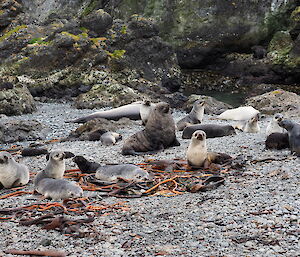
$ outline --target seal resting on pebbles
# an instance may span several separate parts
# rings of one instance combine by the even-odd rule
[[[175,146],[179,146],[180,144],[176,138],[175,125],[174,121],[172,117],[170,108],[169,104],[160,101],[150,113],[149,118],[145,127],[143,130],[136,133],[129,137],[124,143],[122,150],[122,155],[134,155],[141,154],[149,152],[152,153],[156,151],[162,150],[168,147]]]
[[[193,124],[199,124],[202,122],[204,114],[205,102],[203,101],[197,100],[193,105],[193,107],[190,113],[185,117],[177,122],[177,128],[180,132],[181,131],[186,127]]]
[[[242,131],[248,133],[258,133],[260,130],[259,124],[258,123],[259,119],[259,115],[256,115],[248,120],[243,122],[239,124],[237,124],[236,128],[241,130]]]
[[[29,171],[27,167],[27,166],[18,163],[14,160],[13,156],[9,153],[4,151],[5,152],[0,152],[0,189],[3,185],[4,188],[10,188],[18,186],[22,186],[28,183],[29,179]]]
[[[281,150],[287,148],[289,148],[289,138],[288,133],[279,133],[275,132],[277,133],[272,133],[269,135],[268,136],[265,142],[265,145],[266,149],[274,149]]]
[[[284,133],[286,130],[280,126],[279,127],[279,122],[283,120],[283,115],[279,113],[276,113],[272,118],[268,124],[267,128],[266,129],[266,135],[268,136],[273,133]]]
[[[227,110],[219,115],[218,117],[219,119],[238,120],[248,120],[255,116],[257,116],[260,112],[251,106],[243,106],[233,109]]]
[[[127,180],[136,181],[138,181],[136,182],[148,180],[150,176],[148,172],[142,169],[137,166],[130,164],[122,164],[118,165],[110,165],[100,166],[97,170],[95,176],[98,179],[102,181],[109,182],[117,181],[118,179],[119,178]]]
[[[82,196],[83,192],[82,188],[72,182],[62,179],[65,171],[65,153],[62,151],[52,151],[49,155],[49,159],[45,168],[45,169],[37,174],[34,180],[34,186],[36,191],[41,194],[48,198],[55,200],[77,197]]]
[[[122,135],[121,135],[117,133],[108,131],[101,135],[100,140],[102,144],[106,146],[111,145],[117,144],[115,143],[122,139]]]
[[[300,157],[300,124],[297,123],[290,120],[281,120],[283,121],[279,122],[279,125],[284,128],[288,131],[289,141],[290,148],[292,153],[299,157]]]
[[[207,124],[197,124],[195,125],[187,126],[183,131],[182,138],[185,139],[189,139],[191,138],[193,133],[197,130],[201,130],[205,132],[207,138],[221,137],[225,136],[234,135],[236,134],[234,127],[230,125]]]

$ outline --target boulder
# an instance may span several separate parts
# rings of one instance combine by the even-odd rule
[[[295,93],[290,92],[282,90],[283,89],[278,89],[261,95],[249,98],[246,101],[246,105],[248,105],[252,106],[257,109],[262,113],[271,115],[277,113],[282,113],[297,112],[299,116],[300,104],[300,96]]]
[[[12,85],[11,83],[5,82],[1,82],[0,85],[1,90],[0,93],[0,114],[3,114],[11,116],[12,115],[19,115],[36,111],[36,106],[33,98],[26,86],[21,84]]]
[[[1,118],[0,121],[0,143],[10,143],[20,141],[44,140],[49,132],[50,132],[50,129],[36,120],[19,120],[8,118]]]

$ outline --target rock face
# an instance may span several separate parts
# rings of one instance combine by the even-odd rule
[[[299,117],[300,103],[300,96],[294,93],[282,90],[283,89],[279,89],[261,95],[250,98],[246,100],[246,105],[250,105],[257,109],[261,112],[266,114],[285,113],[296,113]]]
[[[29,120],[25,121],[21,120],[17,120],[8,118],[3,118],[1,119],[0,120],[0,143],[10,143],[18,141],[28,141],[40,139],[45,139],[45,138],[49,131],[49,128],[48,128],[37,121],[35,120]]]
[[[27,113],[31,113],[36,110],[36,106],[33,98],[26,86],[19,84],[13,85],[12,83],[8,82],[1,82],[0,85],[0,114],[3,114],[11,116],[12,115],[19,115]]]

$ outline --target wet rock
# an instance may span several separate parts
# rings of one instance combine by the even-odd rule
[[[250,105],[259,110],[261,113],[270,114],[280,113],[295,112],[299,111],[300,107],[300,96],[294,93],[282,90],[283,89],[278,89],[261,95],[249,98],[246,101],[246,105]]]
[[[188,101],[184,104],[183,109],[187,111],[188,112],[190,112],[192,108],[194,102],[197,100],[205,101],[206,102],[205,107],[205,113],[208,114],[219,114],[228,109],[234,108],[232,106],[226,103],[219,101],[212,97],[203,95],[194,95],[194,94],[189,96]]]
[[[71,132],[69,136],[62,141],[66,141],[83,140],[96,141],[100,140],[101,135],[108,131],[115,131],[118,129],[126,127],[131,124],[131,121],[127,118],[123,118],[117,121],[115,121],[107,120],[102,118],[99,118],[88,121],[79,127],[75,130]]]
[[[35,120],[25,120],[5,119],[0,119],[0,142],[3,143],[10,143],[18,141],[30,141],[40,139],[45,139],[47,134],[50,132],[49,128],[39,122]]]
[[[93,12],[89,14],[82,19],[80,23],[81,27],[83,27],[95,33],[95,36],[100,36],[104,34],[112,25],[113,20],[111,16],[108,13],[101,9],[98,10]]]
[[[21,84],[17,84],[13,86],[11,83],[5,82],[1,82],[0,85],[1,90],[0,93],[0,112],[1,114],[12,115],[19,115],[27,113],[31,113],[36,110],[36,106],[33,98],[26,86]]]

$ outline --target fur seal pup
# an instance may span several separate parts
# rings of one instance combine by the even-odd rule
[[[143,104],[140,102],[137,102],[119,107],[104,111],[95,112],[91,114],[74,120],[68,121],[65,122],[80,123],[84,123],[90,120],[97,118],[104,118],[110,120],[118,120],[124,117],[126,117],[133,120],[137,120],[141,119],[140,112],[140,108]]]
[[[260,116],[256,115],[248,120],[236,125],[236,128],[241,130],[242,131],[248,133],[258,133],[260,130],[259,123],[258,125],[259,117]]]
[[[151,111],[155,106],[156,105],[152,103],[148,100],[145,100],[142,104],[140,108],[140,116],[142,120],[142,124],[145,125],[147,122]]]
[[[300,157],[300,124],[297,123],[290,120],[283,120],[279,122],[279,125],[284,128],[288,131],[289,140],[289,144],[291,151],[291,152],[296,154],[296,156]]]
[[[74,197],[80,197],[83,193],[81,187],[72,182],[62,179],[65,171],[65,153],[62,151],[52,151],[49,155],[49,159],[45,168],[45,169],[37,174],[34,180],[34,185],[35,189],[38,193],[43,194],[46,198],[50,198],[54,200],[64,199]]]
[[[273,117],[268,124],[267,128],[266,129],[266,135],[268,136],[273,133],[284,133],[285,131],[285,129],[280,126],[279,127],[279,122],[283,120],[283,115],[279,113],[276,113]]]
[[[243,106],[233,109],[227,110],[219,115],[218,118],[220,119],[239,120],[248,120],[255,116],[257,116],[260,112],[251,106]]]
[[[45,178],[40,181],[35,189],[38,192],[43,195],[47,198],[50,198],[55,201],[63,199],[72,198],[77,198],[82,197],[83,193],[83,191],[81,187],[77,185],[73,180],[72,182],[62,179],[57,179]]]
[[[122,135],[119,134],[114,132],[107,132],[103,134],[102,134],[100,138],[101,143],[106,146],[114,144],[117,144],[115,143],[122,139]]]
[[[91,162],[86,159],[82,156],[75,156],[73,159],[73,160],[77,165],[81,171],[81,172],[88,173],[92,173],[96,172],[96,171],[100,166],[100,164],[95,162]]]
[[[171,110],[169,104],[160,101],[150,113],[148,121],[144,129],[134,134],[127,139],[124,143],[122,150],[122,155],[133,155],[142,154],[148,152],[153,152],[164,149],[168,147],[175,146],[179,146],[180,144],[176,138],[175,125],[174,121],[171,114]]]
[[[137,166],[130,164],[122,164],[118,165],[110,165],[100,166],[97,170],[95,176],[98,179],[102,181],[112,182],[113,181],[117,181],[119,177],[120,178],[128,180],[137,181],[142,181],[147,180],[151,177],[150,176],[148,172],[142,169]]]
[[[274,149],[281,150],[287,148],[289,148],[289,138],[288,133],[280,133],[274,132],[276,133],[272,133],[266,137],[265,145],[266,149]]]
[[[209,152],[207,151],[206,138],[206,134],[203,130],[198,130],[193,133],[190,143],[188,147],[186,157],[187,155],[187,161],[189,165],[193,168],[210,167],[208,166],[212,163],[219,164],[223,164],[227,162],[232,159],[232,157],[228,155],[223,153]]]
[[[186,127],[192,124],[197,124],[202,123],[203,118],[204,114],[205,105],[205,101],[202,101],[198,100],[194,102],[193,107],[190,113],[185,117],[177,122],[177,128],[180,132],[181,131]]]
[[[182,136],[183,139],[190,139],[195,131],[200,130],[204,131],[206,133],[206,137],[208,138],[221,137],[225,136],[234,135],[236,134],[234,127],[230,125],[226,125],[208,124],[195,124],[197,125],[186,126],[188,127],[184,128]]]
[[[0,189],[3,185],[4,188],[10,188],[27,184],[29,180],[29,171],[26,165],[20,164],[16,162],[11,154],[7,152],[0,152]]]
[[[206,141],[206,134],[205,132],[201,130],[196,130],[192,135],[190,143],[188,147],[186,157],[187,155],[187,161],[189,165],[195,168],[198,168],[203,167],[207,159],[208,155]]]

